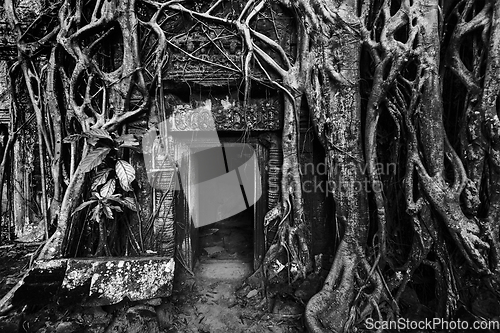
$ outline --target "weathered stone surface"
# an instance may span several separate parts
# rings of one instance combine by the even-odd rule
[[[126,298],[132,301],[171,296],[172,284],[175,264],[173,258],[169,259],[157,257],[141,258],[85,259],[69,259],[65,277],[62,284],[62,293],[69,295],[71,291],[83,288],[88,293],[84,297],[84,305],[93,306],[115,304]]]
[[[252,267],[251,263],[249,263],[234,261],[214,260],[212,261],[207,261],[199,265],[198,271],[197,272],[198,276],[209,279],[222,280],[228,281],[229,280],[241,280],[251,275],[252,273]]]
[[[173,107],[172,115],[169,119],[169,124],[172,132],[184,132],[213,130],[226,131],[242,131],[246,130],[263,131],[270,131],[279,130],[282,126],[282,107],[280,99],[276,96],[258,99],[252,99],[246,106],[238,100],[231,96],[225,96],[225,98],[217,98],[213,96],[202,101],[192,101],[192,103],[180,104],[180,103]]]

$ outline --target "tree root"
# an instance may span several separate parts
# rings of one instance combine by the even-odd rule
[[[366,260],[361,248],[347,241],[343,240],[339,247],[332,267],[321,291],[312,297],[307,304],[305,316],[307,329],[313,333],[336,332],[349,332],[357,322],[362,321],[371,315],[373,311],[378,309],[377,305],[383,295],[383,284],[378,270],[373,269],[378,265],[377,261],[372,269]],[[358,271],[362,272],[365,277],[361,277]]]

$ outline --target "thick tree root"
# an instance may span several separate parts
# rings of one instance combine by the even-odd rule
[[[372,315],[373,309],[378,309],[377,305],[383,295],[379,272],[369,266],[360,246],[347,241],[342,241],[332,267],[321,291],[312,297],[307,304],[305,313],[306,325],[309,331],[315,333],[338,332],[348,332],[360,320]],[[370,289],[370,293],[366,293],[364,289]]]
[[[350,262],[351,258],[347,258],[342,254],[341,256],[337,255],[337,257],[322,290],[311,298],[307,304],[305,312],[306,326],[309,332],[315,333],[334,332],[344,332],[349,324],[351,305],[355,295],[355,284],[354,271],[352,268],[356,266],[354,262]]]

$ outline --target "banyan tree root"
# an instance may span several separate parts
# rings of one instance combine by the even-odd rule
[[[307,329],[311,332],[343,332],[350,331],[356,324],[371,316],[373,311],[378,310],[378,304],[384,297],[383,283],[377,270],[369,265],[361,247],[353,245],[347,240],[352,237],[347,236],[340,245],[332,267],[321,291],[312,297],[307,304],[305,316]],[[385,317],[395,317],[395,313],[390,314],[386,312]]]

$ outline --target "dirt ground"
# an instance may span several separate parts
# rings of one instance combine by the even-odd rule
[[[267,298],[263,290],[255,289],[248,285],[243,284],[243,278],[238,277],[238,272],[231,278],[221,279],[217,277],[210,277],[209,264],[200,263],[195,271],[195,277],[183,272],[177,279],[171,301],[160,306],[159,319],[160,324],[165,323],[164,328],[170,323],[170,332],[253,332],[257,333],[266,332],[303,332],[302,318],[303,306],[295,300],[284,295],[277,295],[273,298]],[[234,268],[235,263],[229,263],[227,270],[239,271]],[[224,268],[219,270],[220,275],[230,276],[230,272],[224,272]],[[219,267],[224,265],[219,262]],[[246,271],[240,268],[240,272]]]
[[[246,284],[246,278],[253,274],[253,217],[242,213],[236,216],[200,229],[199,247],[201,253],[193,275],[180,268],[176,277],[173,295],[168,303],[161,306],[159,314],[161,327],[167,327],[170,322],[170,328],[177,332],[304,332],[302,323],[303,301],[285,290],[278,288],[266,288],[254,279],[252,285]],[[165,326],[163,319],[165,313]]]
[[[251,263],[237,258],[220,259],[221,253],[204,253],[192,276],[181,268],[177,268],[172,297],[136,302],[125,301],[114,305],[88,308],[77,305],[60,307],[55,299],[41,305],[30,305],[16,309],[7,315],[0,318],[0,333],[26,332],[49,333],[89,332],[94,333],[117,332],[145,333],[166,332],[200,332],[205,333],[232,332],[304,332],[303,319],[303,310],[305,295],[313,293],[316,287],[310,284],[305,288],[279,287],[261,288],[245,284],[245,278],[252,273]],[[17,244],[11,244],[0,247],[0,297],[12,288],[28,267],[31,256],[37,249],[39,245]]]

